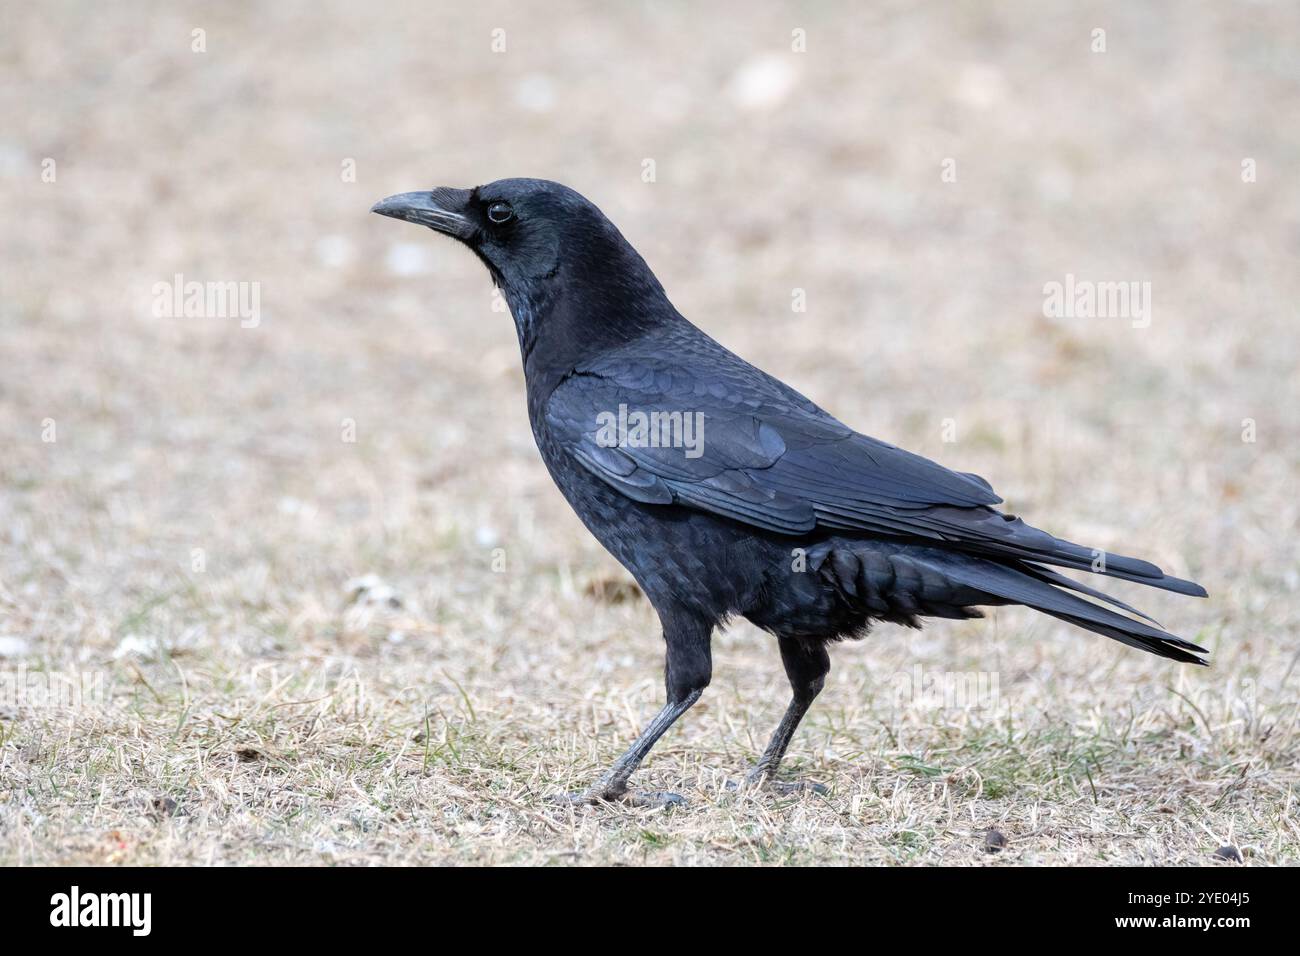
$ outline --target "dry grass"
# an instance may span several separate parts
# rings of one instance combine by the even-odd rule
[[[344,3],[300,7],[6,6],[0,31],[0,262],[0,674],[90,673],[103,689],[76,709],[0,700],[0,863],[1195,863],[1231,842],[1257,863],[1296,862],[1299,748],[1298,367],[1299,18],[1294,5],[985,6],[706,13],[673,3],[638,9],[394,8],[364,19]],[[460,249],[365,212],[376,197],[438,181],[462,185],[521,173],[562,179],[595,198],[645,254],[685,315],[864,430],[989,477],[1019,514],[1077,540],[1145,556],[1208,585],[1208,603],[1116,589],[1213,651],[1213,669],[1180,668],[1015,609],[916,633],[890,628],[836,650],[830,683],[792,747],[790,770],[830,784],[830,797],[733,796],[722,786],[761,750],[787,695],[772,639],[743,624],[717,638],[714,686],[651,756],[641,782],[687,793],[685,810],[556,809],[543,797],[585,783],[618,753],[658,704],[661,643],[649,606],[605,584],[620,572],[567,511],[532,449],[513,334],[478,264]],[[1042,286],[1065,276],[1152,282],[1153,323],[1042,318]],[[180,271],[188,278],[261,282],[262,321],[153,318],[150,288]],[[925,706],[898,689],[918,665],[924,674],[996,679],[990,707]],[[350,603],[349,581],[369,573],[390,584],[395,602],[372,590]],[[982,852],[986,827],[1008,835],[1006,852]],[[792,28],[808,30],[808,53],[787,53]],[[507,53],[490,53],[490,30],[507,29]],[[1108,52],[1088,51],[1095,26],[1107,28]],[[808,312],[791,314],[791,289],[807,290]],[[957,159],[957,183],[939,181],[943,158]],[[57,160],[57,182],[40,182],[42,158]],[[1257,160],[1258,182],[1241,182],[1242,158]],[[207,53],[190,52],[193,28],[207,30]],[[657,182],[640,181],[645,157],[657,160]]]

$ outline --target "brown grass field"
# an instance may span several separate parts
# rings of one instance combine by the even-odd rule
[[[2,3],[0,18],[0,864],[1220,864],[1212,854],[1229,843],[1253,866],[1300,861],[1300,560],[1300,219],[1300,9],[1294,3],[694,5],[685,4],[37,4]],[[545,797],[590,782],[660,704],[662,643],[653,611],[567,508],[532,447],[515,335],[479,263],[447,240],[367,213],[388,193],[519,175],[560,179],[594,199],[644,254],[685,316],[861,430],[991,479],[1012,511],[1067,538],[1147,558],[1210,589],[1207,602],[1116,584],[1111,590],[1212,651],[1212,668],[1178,666],[1017,608],[913,631],[887,626],[834,650],[831,679],[793,744],[787,770],[828,784],[829,796],[728,792],[773,729],[789,694],[773,639],[742,621],[716,637],[714,683],[652,754],[638,780],[688,796],[685,809],[558,808]],[[1044,285],[1066,279],[1151,283],[1150,320],[1044,317]],[[158,316],[155,285],[184,281],[258,283],[259,318]],[[63,681],[85,681],[83,695],[44,695]],[[1006,835],[1005,850],[985,852],[987,829]]]

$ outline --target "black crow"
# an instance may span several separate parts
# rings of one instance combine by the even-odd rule
[[[371,211],[429,227],[463,242],[484,263],[511,309],[523,358],[529,419],[539,450],[557,486],[589,530],[632,574],[659,615],[666,645],[666,704],[606,774],[576,800],[680,801],[675,795],[630,792],[627,781],[660,736],[697,700],[710,681],[712,629],[737,614],[775,635],[794,695],[786,713],[746,781],[791,790],[773,779],[795,729],[825,682],[830,642],[864,636],[873,620],[917,626],[922,617],[980,617],[976,606],[1022,604],[1137,648],[1181,662],[1202,663],[1203,648],[1163,630],[1141,612],[1053,569],[1081,570],[1189,595],[1206,596],[1200,585],[1165,574],[1150,562],[1088,548],[1055,537],[995,508],[1002,500],[981,476],[960,473],[851,429],[792,388],[732,354],[677,312],[652,270],[595,205],[565,185],[534,179],[507,179],[472,189],[440,188],[391,196]]]

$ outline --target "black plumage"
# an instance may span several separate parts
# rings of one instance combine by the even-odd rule
[[[795,697],[750,780],[770,782],[798,722],[820,689],[829,667],[827,643],[865,634],[873,620],[917,626],[922,617],[977,617],[980,605],[1022,604],[1132,646],[1178,661],[1202,663],[1200,647],[1165,631],[1130,606],[1053,570],[1082,570],[1184,594],[1205,596],[1200,585],[1167,575],[1150,562],[1087,548],[1055,537],[995,508],[1001,501],[988,483],[852,430],[786,384],[741,360],[680,315],[645,262],[595,206],[569,188],[542,180],[511,179],[468,190],[444,188],[389,197],[373,211],[429,226],[462,241],[485,263],[512,310],[524,362],[530,422],[541,454],[556,484],[590,531],[636,578],[661,618],[666,646],[667,703],[632,747],[582,799],[649,798],[628,792],[627,779],[660,735],[697,699],[711,678],[711,631],[736,614],[775,634]],[[648,432],[610,431],[616,415],[657,415]]]

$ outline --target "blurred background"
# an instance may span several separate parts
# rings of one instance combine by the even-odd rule
[[[274,3],[4,3],[0,27],[0,665],[106,668],[113,688],[163,725],[183,677],[195,712],[231,710],[250,661],[302,662],[343,655],[385,693],[414,686],[417,702],[456,696],[449,678],[481,693],[480,709],[565,705],[621,680],[641,709],[655,700],[660,638],[647,607],[617,600],[623,575],[570,514],[532,448],[514,331],[478,261],[448,240],[367,213],[373,201],[399,191],[531,175],[565,182],[597,203],[652,265],[678,309],[713,336],[861,430],[989,478],[1014,512],[1067,538],[1147,558],[1209,587],[1209,603],[1127,592],[1171,628],[1214,649],[1218,679],[1264,681],[1272,701],[1295,703],[1300,330],[1300,8],[1293,3],[613,4]],[[989,624],[940,625],[920,636],[882,630],[879,653],[941,661],[960,643],[1013,677],[1045,668],[1065,683],[1036,685],[1044,699],[1121,702],[1174,678],[1162,663],[1011,609]],[[1076,280],[1150,283],[1149,325],[1121,317],[1045,317],[1045,285]],[[258,317],[159,315],[157,287],[176,278],[256,288]],[[730,686],[770,689],[753,734],[784,700],[769,640],[743,627],[727,635]],[[393,624],[347,618],[371,574],[406,615]],[[836,659],[845,702],[874,655],[866,646]],[[420,703],[393,707],[399,735],[426,717]],[[526,741],[552,729],[517,717]],[[592,759],[616,751],[621,721]]]

